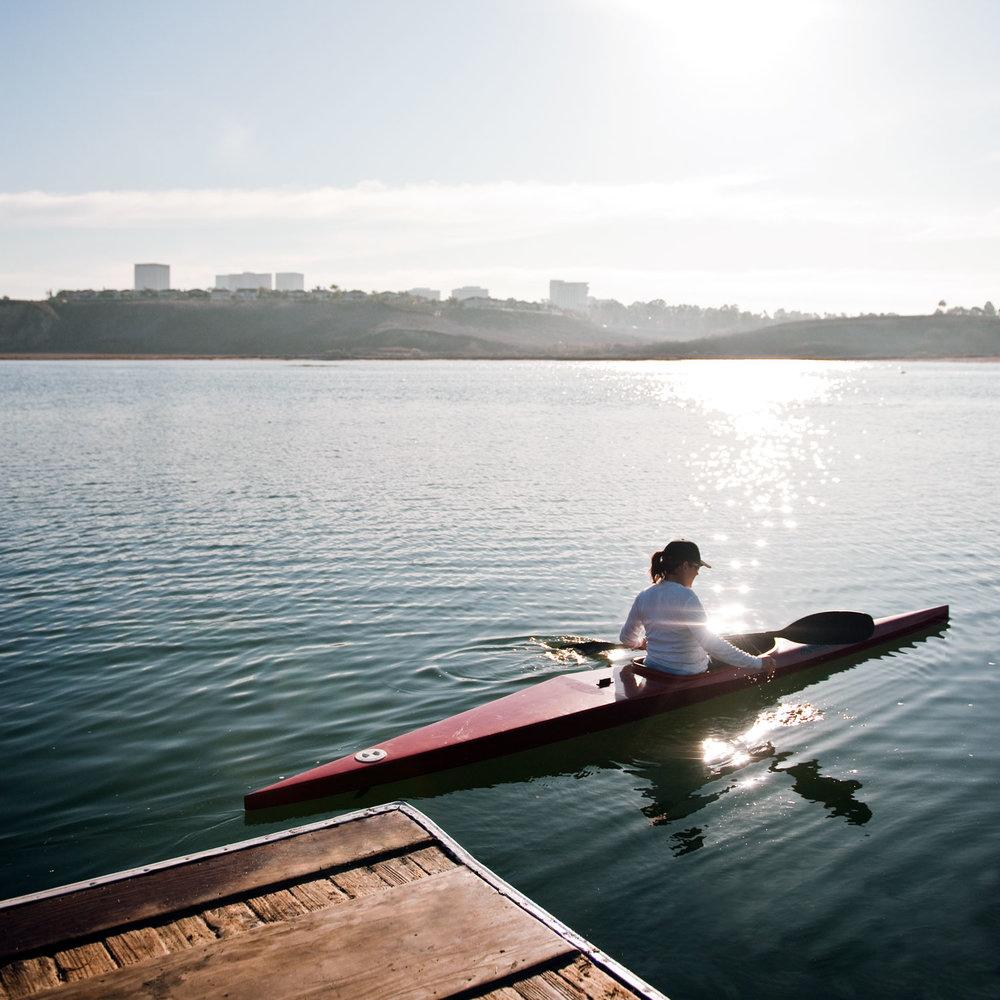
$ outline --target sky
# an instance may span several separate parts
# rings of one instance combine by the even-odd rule
[[[128,0],[0,0],[0,295],[37,299],[53,288],[130,288],[133,262],[169,262],[173,287],[210,287],[217,272],[303,271],[307,284],[376,290],[484,285],[498,298],[543,299],[551,278],[588,282],[595,297],[830,312],[930,312],[940,300],[970,306],[1000,300],[1000,7],[990,0],[691,0],[267,0]]]

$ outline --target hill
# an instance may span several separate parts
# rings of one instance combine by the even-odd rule
[[[690,358],[808,358],[839,359],[1000,357],[1000,319],[985,316],[920,316],[829,319],[786,323],[747,333],[688,341],[681,346],[674,342],[647,345],[628,356],[647,358],[685,357]]]
[[[199,300],[103,300],[28,302],[0,301],[0,355],[108,355],[205,356],[339,359],[360,358],[817,358],[843,359],[890,358],[1000,357],[1000,321],[996,317],[943,315],[794,321],[745,332],[685,341],[642,342],[579,317],[539,311],[464,308],[455,304],[401,304],[376,296],[362,300],[294,301],[277,299],[215,303]]]
[[[553,356],[612,350],[608,332],[588,320],[554,313],[464,308],[455,304],[400,305],[372,297],[366,300],[294,301],[278,299],[217,303],[195,300],[101,300],[30,302],[0,302],[0,354],[81,354],[336,358],[396,356],[472,357]]]

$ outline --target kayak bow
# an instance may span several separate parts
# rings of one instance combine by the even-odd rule
[[[244,807],[249,810],[290,804],[431,773],[548,744],[630,722],[761,683],[762,675],[726,666],[715,666],[708,672],[692,676],[656,678],[625,675],[625,684],[612,685],[609,668],[560,675],[435,723],[420,728],[255,791],[244,797]],[[852,654],[925,630],[948,619],[949,606],[942,606],[876,620],[873,634],[865,640],[842,645],[803,645],[783,641],[775,653],[777,677]]]

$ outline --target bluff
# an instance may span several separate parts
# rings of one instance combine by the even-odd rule
[[[796,321],[745,332],[684,341],[639,339],[633,331],[607,328],[587,319],[543,311],[464,308],[454,304],[402,304],[374,296],[361,300],[323,300],[301,301],[278,299],[215,303],[202,300],[93,300],[32,302],[0,301],[0,355],[121,355],[202,356],[341,359],[354,358],[824,358],[835,359],[1000,357],[1000,321],[996,317],[951,315],[874,317]]]
[[[1000,358],[1000,320],[995,317],[946,315],[924,316],[859,317],[790,322],[743,334],[705,338],[684,343],[664,342],[644,346],[628,356],[646,358],[800,358],[804,359],[953,358]]]
[[[0,302],[0,354],[82,354],[342,358],[363,357],[466,357],[559,356],[593,351],[600,353],[616,349],[607,331],[585,319],[552,313],[463,308],[459,306],[400,305],[373,298],[358,301],[342,300],[299,301],[278,299],[215,303],[198,300],[100,300],[29,302]]]

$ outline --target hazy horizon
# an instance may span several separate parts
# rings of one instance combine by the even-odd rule
[[[370,290],[484,285],[498,298],[540,299],[552,278],[588,282],[594,297],[826,312],[929,313],[940,298],[969,307],[1000,298],[995,266],[1000,230],[994,109],[1000,102],[1000,75],[994,50],[1000,10],[987,2],[838,4],[830,2],[692,5],[633,0],[408,4],[387,0],[361,5],[300,0],[278,8],[259,2],[179,3],[142,10],[113,0],[85,7],[61,1],[4,7],[0,19],[10,49],[0,70],[7,152],[0,164],[0,295],[39,299],[51,288],[128,288],[135,261],[169,262],[175,287],[209,287],[216,272],[302,270],[308,286],[336,284]]]

